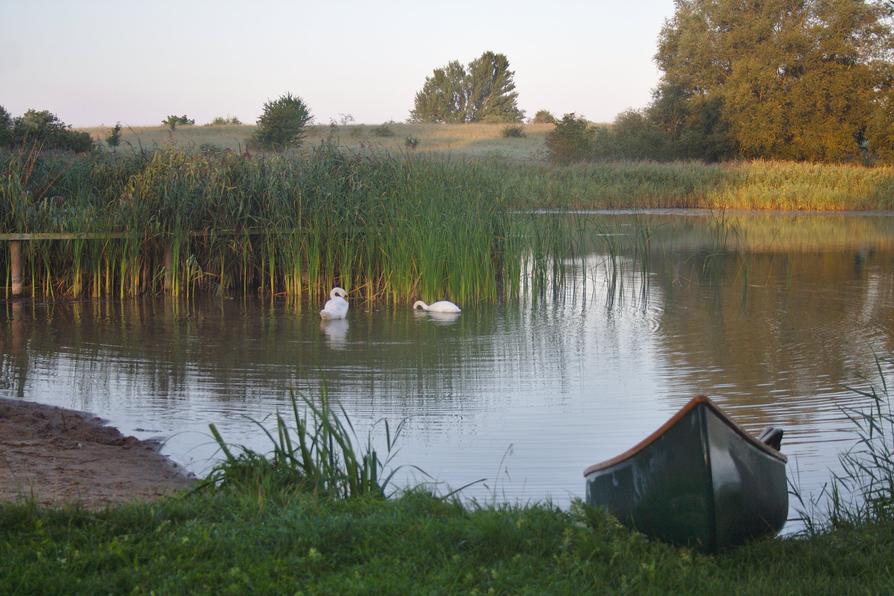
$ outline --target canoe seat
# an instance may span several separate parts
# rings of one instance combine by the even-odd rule
[[[758,438],[760,441],[778,451],[781,450],[781,443],[784,432],[782,428],[774,427],[768,427],[762,431]]]

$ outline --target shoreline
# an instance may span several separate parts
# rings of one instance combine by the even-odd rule
[[[0,397],[0,501],[31,499],[43,506],[60,507],[76,504],[94,510],[135,501],[151,501],[186,489],[196,482],[183,468],[159,453],[159,443],[124,435],[100,418],[90,413]]]

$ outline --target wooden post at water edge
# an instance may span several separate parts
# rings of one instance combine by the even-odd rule
[[[23,262],[21,241],[14,240],[9,242],[10,271],[11,273],[11,293],[13,297],[21,296],[23,289]]]

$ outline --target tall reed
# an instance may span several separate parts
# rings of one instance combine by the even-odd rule
[[[292,393],[291,404],[294,428],[290,428],[284,417],[277,412],[275,430],[269,430],[259,421],[254,421],[270,440],[272,450],[270,457],[243,446],[236,453],[224,440],[214,424],[210,424],[210,429],[225,458],[209,475],[206,484],[218,487],[231,487],[268,493],[279,490],[291,490],[340,499],[365,496],[384,497],[400,467],[390,467],[397,452],[396,446],[404,426],[403,420],[393,430],[385,419],[385,452],[383,458],[373,445],[372,428],[364,443],[360,441],[346,412],[339,407],[340,414],[334,411],[325,389],[318,403],[302,396],[301,403]]]
[[[333,285],[342,285],[355,297],[371,302],[448,298],[462,303],[503,300],[519,289],[517,282],[503,283],[518,273],[516,261],[522,250],[514,216],[510,216],[500,182],[479,162],[413,156],[399,157],[377,152],[352,153],[324,143],[305,156],[249,156],[232,153],[205,154],[172,149],[118,156],[98,155],[77,159],[38,155],[6,154],[0,191],[0,232],[59,232],[71,234],[71,241],[31,242],[25,265],[34,296],[129,295],[161,291],[185,298],[199,293],[283,295],[295,299],[322,299]]]
[[[853,392],[868,401],[870,407],[863,409],[846,407],[841,410],[853,426],[857,439],[852,447],[839,456],[841,470],[835,473],[818,495],[803,495],[795,481],[792,491],[798,503],[799,518],[809,533],[816,533],[828,528],[855,526],[894,519],[894,411],[883,366],[893,364],[894,360],[876,357],[879,384],[866,389],[850,388]]]

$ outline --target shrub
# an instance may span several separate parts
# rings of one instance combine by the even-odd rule
[[[88,133],[74,131],[51,112],[45,110],[39,111],[31,109],[20,117],[14,119],[11,136],[11,145],[18,146],[32,144],[38,144],[45,149],[66,149],[78,152],[85,152],[93,149],[93,141]]]
[[[162,124],[168,127],[171,131],[175,130],[177,126],[187,126],[195,124],[195,120],[189,118],[185,115],[178,116],[176,115],[169,115],[166,119],[162,121]]]
[[[523,138],[527,136],[522,126],[506,126],[502,131],[502,136],[505,138]]]
[[[599,159],[626,160],[648,160],[665,161],[674,159],[674,153],[667,135],[641,111],[629,110],[618,115],[611,126],[598,131],[593,150],[593,157]]]
[[[122,126],[119,121],[112,129],[111,133],[106,137],[105,141],[109,147],[118,147],[120,144]]]
[[[542,110],[537,111],[532,121],[533,123],[538,124],[556,124],[556,118],[552,113],[544,109],[540,109]]]
[[[381,124],[383,125],[376,126],[370,129],[370,134],[381,137],[391,137],[395,136],[394,131],[386,124]]]
[[[305,135],[305,127],[312,119],[309,109],[301,98],[288,93],[276,99],[265,103],[262,115],[257,121],[257,129],[254,136],[254,140],[257,145],[264,148],[276,150],[282,150],[288,147],[296,147],[300,145]]]
[[[12,144],[13,130],[13,122],[10,115],[3,106],[0,106],[0,147],[8,146]]]
[[[408,136],[405,140],[405,147],[414,150],[418,147],[419,141],[417,137],[413,136]]]
[[[236,125],[242,125],[241,121],[236,116],[232,116],[226,117],[218,116],[213,119],[209,124],[209,126]]]
[[[578,116],[574,113],[564,114],[562,119],[547,136],[545,142],[550,159],[559,163],[569,163],[588,160],[591,156],[594,147],[595,129],[591,127],[586,119]]]

